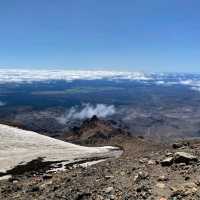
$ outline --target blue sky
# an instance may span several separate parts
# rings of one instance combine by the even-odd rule
[[[200,0],[194,0],[102,0],[0,0],[0,68],[6,67],[15,68],[51,68],[82,69],[136,70],[147,71],[184,71],[191,72],[200,71]]]

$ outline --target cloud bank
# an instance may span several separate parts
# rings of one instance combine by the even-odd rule
[[[97,71],[75,70],[77,71],[69,70],[26,70],[0,69],[0,83],[20,83],[24,82],[29,83],[36,81],[40,81],[59,80],[69,81],[78,80],[90,80],[107,79],[111,80],[118,79],[141,80],[149,80],[150,76],[140,72],[129,72],[107,71]]]
[[[99,117],[104,118],[112,115],[116,113],[116,110],[114,106],[112,105],[99,104],[95,105],[95,106],[88,103],[89,104],[84,104],[81,108],[75,107],[73,107],[65,113],[66,114],[62,116],[57,118],[57,119],[60,123],[64,124],[71,120],[77,119],[82,120],[88,118],[90,118],[95,115]]]
[[[196,74],[174,73],[148,73],[150,74],[139,72],[124,72],[116,71],[88,70],[33,70],[11,69],[0,69],[0,84],[11,83],[18,83],[16,84],[25,83],[40,82],[61,80],[65,81],[84,80],[101,80],[103,79],[112,81],[113,80],[122,80],[139,81],[143,83],[160,85],[164,86],[179,85],[183,85],[187,86],[193,90],[200,91],[200,74]]]

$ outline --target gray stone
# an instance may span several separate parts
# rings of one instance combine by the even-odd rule
[[[174,156],[174,161],[177,163],[185,163],[187,164],[193,161],[196,162],[198,161],[197,157],[191,154],[184,152],[176,152]]]

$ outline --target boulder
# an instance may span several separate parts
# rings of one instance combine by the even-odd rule
[[[177,163],[184,163],[189,164],[191,162],[196,162],[198,161],[197,157],[191,154],[184,152],[176,152],[174,156],[174,162]]]
[[[177,143],[173,143],[172,146],[174,149],[177,149],[186,147],[190,145],[189,142],[175,142]]]

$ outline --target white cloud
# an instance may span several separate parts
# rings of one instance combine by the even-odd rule
[[[181,81],[180,80],[180,84],[188,86],[193,90],[200,91],[200,78],[198,79],[194,78],[196,79],[189,79]]]
[[[110,105],[98,104],[94,106],[88,103],[89,104],[84,104],[81,108],[75,107],[73,107],[65,113],[66,114],[62,116],[57,118],[57,119],[59,122],[64,124],[69,121],[73,119],[78,119],[82,120],[88,118],[90,118],[95,115],[99,117],[100,117],[104,118],[112,115],[116,113],[115,107],[112,105]]]

